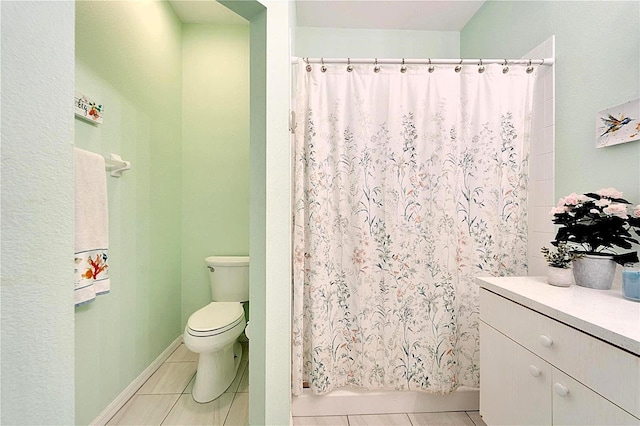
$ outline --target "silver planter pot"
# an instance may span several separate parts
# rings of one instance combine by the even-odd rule
[[[573,272],[575,281],[577,285],[584,287],[605,290],[611,289],[616,268],[616,263],[612,260],[612,256],[584,255],[584,257],[573,261]]]

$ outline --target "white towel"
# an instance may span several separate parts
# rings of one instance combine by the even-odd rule
[[[104,158],[100,155],[74,147],[75,165],[75,265],[75,306],[89,302],[95,299],[96,295],[108,293],[110,289],[107,260],[108,256],[108,209],[105,162]]]

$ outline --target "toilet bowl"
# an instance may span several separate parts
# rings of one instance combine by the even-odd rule
[[[242,347],[237,340],[245,328],[245,320],[244,311],[240,302],[212,302],[194,313],[189,319],[184,332],[183,339],[186,346],[191,351],[199,354],[196,378],[192,392],[193,399],[201,403],[209,402],[224,393],[233,381],[237,372],[242,355]]]
[[[242,356],[242,347],[238,340],[246,325],[244,308],[241,302],[248,300],[248,257],[214,257],[205,259],[210,271],[210,279],[213,301],[195,312],[188,319],[183,336],[184,345],[191,351],[199,354],[196,376],[191,396],[196,402],[205,403],[217,398],[231,385],[237,372]]]

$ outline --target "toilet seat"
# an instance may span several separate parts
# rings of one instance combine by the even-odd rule
[[[187,328],[188,334],[195,337],[209,337],[221,334],[232,329],[244,320],[244,311],[241,303],[237,302],[211,302],[211,303],[192,314],[188,319]]]

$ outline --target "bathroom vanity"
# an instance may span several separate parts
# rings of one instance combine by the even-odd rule
[[[575,285],[565,288],[548,285],[544,277],[513,277],[491,278],[477,278],[480,289],[480,413],[487,425],[640,425],[640,303],[624,299],[619,288],[605,291],[583,288]]]

